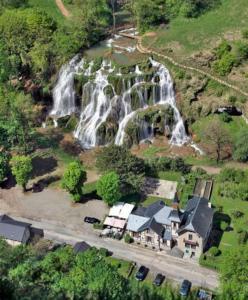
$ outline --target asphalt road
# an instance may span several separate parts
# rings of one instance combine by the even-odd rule
[[[26,218],[20,218],[15,216],[14,218],[18,220],[30,223],[35,227],[40,228],[44,230],[44,237],[48,239],[60,242],[65,242],[73,245],[75,242],[84,240],[91,245],[99,248],[102,247],[106,248],[113,253],[114,257],[135,262],[139,265],[144,265],[149,268],[152,273],[156,273],[159,272],[164,274],[167,278],[179,283],[184,279],[190,280],[194,286],[199,286],[212,289],[216,289],[218,286],[218,274],[211,270],[202,267],[193,261],[189,261],[174,257],[163,252],[158,252],[132,244],[130,245],[123,242],[107,238],[100,238],[98,232],[92,229],[92,225],[86,224],[76,231],[70,229],[65,226],[59,226],[45,220],[34,221]]]

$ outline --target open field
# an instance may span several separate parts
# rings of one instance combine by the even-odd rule
[[[239,38],[241,30],[248,27],[247,21],[248,13],[247,0],[223,0],[221,6],[212,11],[206,13],[198,18],[188,19],[182,17],[178,17],[171,21],[169,25],[169,29],[160,29],[156,32],[157,34],[154,38],[148,37],[145,39],[146,45],[150,44],[154,47],[162,49],[165,48],[172,48],[174,54],[179,58],[183,58],[183,56],[192,54],[193,52],[213,47],[222,38],[227,38],[232,39]],[[154,43],[154,39],[156,39],[156,44]]]

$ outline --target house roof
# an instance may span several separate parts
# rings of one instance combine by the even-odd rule
[[[20,242],[23,242],[24,237],[26,229],[29,228],[30,228],[31,224],[26,223],[17,221],[13,219],[6,215],[1,215],[0,218],[0,236],[1,236],[7,239]]]
[[[181,222],[182,214],[178,209],[172,209],[169,216],[169,219],[172,221],[180,223]]]
[[[149,229],[153,231],[158,234],[158,235],[162,237],[163,236],[164,228],[162,225],[156,222],[155,218],[153,218],[149,219],[144,225],[140,227],[139,231],[141,232],[147,229]]]
[[[122,202],[118,202],[118,203],[114,205],[110,208],[109,215],[109,216],[118,217],[119,217],[119,215],[121,211],[122,207],[123,209],[124,203]]]
[[[165,204],[162,200],[158,200],[147,207],[144,215],[146,217],[152,217],[158,212],[165,206]]]
[[[127,226],[127,230],[129,230],[135,232],[140,232],[140,228],[150,220],[150,219],[146,217],[133,214],[130,214],[128,220]]]
[[[91,248],[91,246],[85,242],[83,241],[79,242],[78,242],[74,245],[73,250],[75,254],[82,252],[84,252]]]
[[[133,210],[135,206],[132,204],[125,203],[120,212],[119,217],[121,219],[128,219],[129,216]]]
[[[157,222],[164,225],[171,225],[171,220],[169,219],[170,213],[171,213],[173,209],[171,207],[165,206],[157,212],[154,216],[154,217],[156,221]]]
[[[110,208],[109,215],[111,217],[116,217],[122,219],[128,219],[129,216],[133,209],[134,209],[134,205],[126,203],[120,202]]]
[[[197,197],[193,197],[188,201],[184,214],[182,227],[178,230],[178,233],[180,233],[186,230],[187,230],[198,233],[203,239],[205,239],[212,223],[213,217],[213,212],[212,208],[208,207],[208,200],[204,198]]]
[[[126,221],[127,220],[123,220],[113,217],[106,217],[105,222],[104,220],[104,225],[113,227],[123,229],[125,227]]]

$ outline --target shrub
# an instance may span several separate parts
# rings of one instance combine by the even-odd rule
[[[222,220],[220,223],[220,228],[222,231],[226,231],[229,225],[226,221]]]
[[[232,117],[227,113],[225,112],[220,115],[222,121],[226,123],[230,123],[232,121]]]
[[[216,256],[220,255],[221,252],[217,247],[213,246],[215,247],[211,247],[208,252],[208,255],[212,257],[216,257]]]
[[[248,232],[246,231],[241,231],[238,235],[238,242],[240,245],[245,244],[247,243],[248,237]]]
[[[232,215],[235,219],[243,217],[244,213],[238,210],[235,210],[231,213]]]
[[[133,242],[133,238],[128,234],[126,234],[124,238],[125,243],[128,243],[129,244]]]
[[[233,95],[230,95],[228,99],[228,100],[231,104],[235,104],[237,100],[237,97]]]
[[[246,29],[242,31],[242,37],[246,39],[248,39],[248,29]]]

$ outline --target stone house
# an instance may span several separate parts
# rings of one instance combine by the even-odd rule
[[[163,201],[157,201],[146,208],[142,207],[138,207],[133,213],[129,215],[126,230],[129,235],[133,238],[136,243],[144,245],[144,246],[159,250],[171,248],[176,245],[184,254],[184,256],[192,257],[193,256],[199,257],[205,248],[212,228],[213,212],[211,208],[209,207],[207,199],[196,197],[189,200],[185,211],[181,211],[177,208],[167,207]]]

